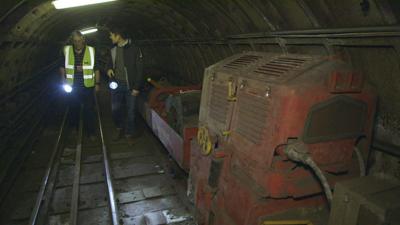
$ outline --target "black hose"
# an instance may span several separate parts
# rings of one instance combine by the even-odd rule
[[[354,149],[355,152],[359,163],[360,171],[360,176],[362,177],[366,175],[366,166],[360,150],[355,146]]]
[[[284,149],[285,153],[288,157],[290,159],[294,161],[303,163],[303,164],[307,165],[314,171],[320,182],[324,190],[326,197],[330,206],[331,203],[333,198],[333,194],[332,193],[331,188],[324,174],[317,165],[308,154],[308,150],[304,144],[299,142],[296,143],[290,144]]]

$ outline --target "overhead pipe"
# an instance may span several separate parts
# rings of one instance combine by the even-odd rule
[[[28,1],[26,0],[22,0],[13,7],[6,12],[0,19],[0,24],[11,14],[16,10],[22,5],[26,2]]]
[[[175,39],[147,39],[137,40],[138,43],[155,42],[164,42],[185,43],[200,42],[221,41],[225,41],[231,39],[249,39],[253,38],[280,37],[304,38],[321,37],[355,37],[378,36],[400,36],[400,26],[376,26],[374,27],[359,27],[347,28],[325,29],[308,29],[300,30],[278,31],[264,32],[252,33],[233,35],[228,36],[224,38],[193,38],[181,39],[183,38]]]
[[[227,37],[232,39],[251,38],[257,38],[275,36],[301,35],[306,35],[308,36],[313,35],[317,35],[319,36],[324,35],[328,36],[341,35],[348,35],[350,34],[355,35],[376,34],[380,33],[385,34],[385,33],[390,34],[396,32],[400,32],[400,26],[376,26],[372,27],[357,27],[345,28],[323,29],[308,29],[298,30],[280,31],[264,32],[244,34],[232,35]]]
[[[395,145],[390,143],[384,142],[380,140],[376,139],[374,139],[372,143],[372,148],[375,150],[400,158],[400,146]]]

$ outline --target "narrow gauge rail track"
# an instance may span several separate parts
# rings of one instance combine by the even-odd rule
[[[110,141],[113,128],[109,110],[105,110],[103,116],[96,98],[99,138],[94,142],[85,137],[82,118],[80,119],[78,131],[68,125],[68,118],[69,108],[64,112],[58,129],[53,128],[50,136],[42,135],[37,142],[48,145],[44,149],[38,146],[36,151],[44,150],[49,159],[45,164],[37,165],[38,158],[29,156],[23,172],[17,179],[15,188],[11,191],[8,202],[1,205],[10,213],[0,213],[1,224],[75,224],[127,224],[144,225],[167,224],[195,224],[188,201],[185,197],[185,177],[178,179],[173,179],[169,173],[173,166],[162,147],[141,120],[138,125],[144,132],[133,147],[129,147],[124,139],[117,142]],[[42,175],[40,180],[36,174],[33,184],[26,176],[32,169],[32,165],[41,168]],[[109,107],[105,104],[103,108]]]

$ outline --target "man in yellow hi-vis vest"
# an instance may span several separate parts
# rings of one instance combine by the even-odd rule
[[[64,59],[60,68],[61,77],[64,87],[68,87],[66,90],[69,96],[73,114],[72,118],[72,122],[77,128],[79,111],[79,106],[83,105],[83,120],[86,133],[92,140],[94,139],[95,129],[94,123],[96,115],[94,109],[94,90],[98,91],[100,86],[100,75],[97,67],[95,50],[93,47],[86,45],[85,37],[78,31],[74,31],[71,35],[71,40],[73,44],[64,46],[63,51]]]

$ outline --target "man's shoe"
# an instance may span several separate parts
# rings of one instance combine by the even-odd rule
[[[131,135],[127,135],[125,136],[129,146],[133,146],[136,142],[134,137]]]
[[[112,141],[117,141],[121,139],[124,135],[123,129],[117,129],[117,130],[113,137],[112,136]]]
[[[89,139],[91,142],[96,142],[97,140],[97,139],[95,135],[91,135],[90,134]]]
[[[142,132],[135,131],[132,135],[134,139],[136,139],[140,138],[143,134]]]

